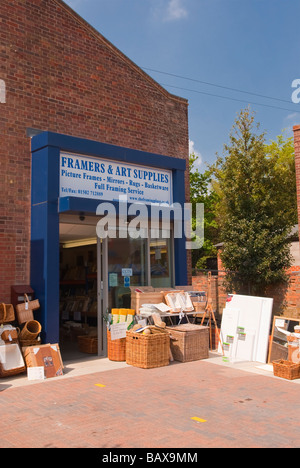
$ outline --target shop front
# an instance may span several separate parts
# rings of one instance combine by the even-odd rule
[[[130,308],[132,288],[148,286],[167,288],[187,284],[187,259],[184,235],[177,235],[178,223],[184,233],[182,217],[176,215],[173,209],[174,205],[183,207],[185,200],[185,160],[48,132],[44,132],[32,138],[31,269],[31,284],[40,300],[41,306],[38,319],[42,322],[42,342],[60,343],[62,351],[76,344],[76,328],[86,327],[93,331],[98,338],[98,356],[106,356],[106,338],[105,315],[113,308]]]

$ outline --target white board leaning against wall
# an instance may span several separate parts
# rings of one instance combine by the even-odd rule
[[[253,361],[263,363],[267,363],[268,344],[272,317],[273,299],[269,298],[239,295],[232,294],[223,311],[221,327],[221,338],[225,356],[229,358],[232,362],[237,361]],[[221,345],[219,345],[218,351],[222,352]]]

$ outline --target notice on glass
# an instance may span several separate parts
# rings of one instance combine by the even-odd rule
[[[117,287],[118,285],[118,274],[116,273],[110,273],[109,276],[109,286],[112,287]]]

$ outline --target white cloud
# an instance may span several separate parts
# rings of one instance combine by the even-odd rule
[[[190,140],[189,141],[189,154],[193,154],[199,158],[195,161],[194,168],[199,170],[201,165],[202,165],[202,156],[200,152],[195,149],[195,145],[194,141]]]
[[[295,120],[295,118],[298,118],[299,121],[299,114],[297,112],[293,112],[295,113],[292,113],[286,116],[288,117],[284,118],[287,120]]]
[[[300,123],[300,115],[298,112],[294,112],[294,113],[289,114],[285,117],[283,125],[283,132],[285,137],[292,137],[293,135],[293,126],[295,125],[299,125]]]
[[[154,0],[152,6],[152,13],[156,20],[166,22],[170,22],[180,20],[186,18],[188,15],[188,11],[183,5],[184,0]]]
[[[170,21],[177,20],[187,17],[188,13],[186,9],[184,8],[182,4],[182,0],[169,0],[169,2],[167,8],[167,13],[165,19],[166,21]]]

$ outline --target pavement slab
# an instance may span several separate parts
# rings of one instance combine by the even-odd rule
[[[182,449],[221,448],[297,448],[300,444],[300,411],[298,382],[273,377],[271,373],[246,365],[247,370],[223,362],[212,359],[183,363],[173,362],[168,366],[151,369],[142,369],[121,363],[118,367],[114,363],[110,369],[105,361],[104,370],[88,369],[86,373],[82,370],[77,375],[57,377],[28,384],[26,377],[19,377],[19,383],[12,379],[0,381],[0,405],[1,419],[10,423],[0,426],[0,448],[68,448],[129,449],[178,448]]]

